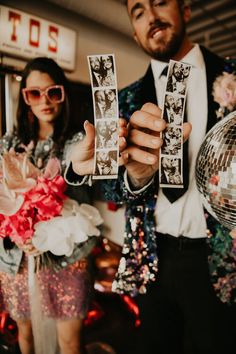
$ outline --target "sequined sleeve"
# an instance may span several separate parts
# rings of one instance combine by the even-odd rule
[[[8,151],[11,147],[15,147],[14,148],[20,144],[20,141],[18,137],[13,133],[7,133],[2,137],[0,139],[0,155],[2,155],[4,151]]]
[[[155,185],[154,183],[144,191],[141,193],[136,195],[130,192],[127,187],[124,180],[124,168],[119,168],[119,175],[117,180],[108,180],[103,182],[102,185],[103,195],[105,196],[106,200],[114,202],[119,205],[124,204],[128,204],[137,205],[141,204],[147,200],[153,199]],[[141,93],[142,77],[141,79],[123,89],[119,93],[119,115],[124,118],[128,121],[132,114],[137,110],[141,108],[141,98],[140,100]]]
[[[236,303],[236,240],[231,237],[228,229],[227,229],[222,225],[210,214],[206,213],[208,230],[208,234],[209,254],[208,258],[209,264],[209,268],[212,282],[217,295],[222,302],[230,304]]]
[[[124,177],[124,171],[125,170],[121,169],[117,180],[109,180],[102,183],[102,187],[106,200],[114,202],[118,204],[123,204],[123,203],[127,204],[138,205],[156,198],[155,196],[156,192],[156,177],[153,181],[148,187],[138,194],[131,193],[128,189],[125,182]]]
[[[18,272],[23,253],[18,247],[13,247],[12,249],[8,250],[5,249],[3,239],[0,239],[0,271],[6,273],[12,274],[14,275]]]

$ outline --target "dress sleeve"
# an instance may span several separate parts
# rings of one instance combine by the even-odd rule
[[[1,137],[0,140],[0,155],[1,155],[5,152],[3,151],[7,151],[12,147],[16,148],[15,147],[20,144],[20,140],[19,139],[16,135],[17,134],[11,133],[7,133]]]
[[[15,246],[11,249],[10,250],[6,250],[4,246],[4,242],[2,238],[0,238],[0,271],[6,273],[8,273],[14,275],[18,272],[23,253],[19,248]]]

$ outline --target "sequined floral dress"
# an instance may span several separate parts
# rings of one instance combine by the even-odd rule
[[[69,257],[58,257],[57,261],[58,265],[57,270],[51,267],[39,270],[37,273],[37,277],[40,289],[40,293],[42,312],[46,316],[58,319],[83,318],[86,314],[89,303],[91,284],[87,263],[84,257],[89,253],[95,242],[93,237],[84,247],[78,249]],[[0,252],[0,282],[1,286],[0,301],[0,310],[6,310],[14,320],[30,318],[30,309],[28,289],[28,256],[15,246],[9,250],[5,250],[1,239],[2,242]],[[51,138],[43,141],[39,141],[34,152],[33,157],[38,167],[43,167],[49,157],[53,142]],[[20,143],[18,139],[15,135],[5,135],[0,141],[0,153],[11,147],[17,147]],[[62,170],[65,165],[65,160],[66,152],[74,142],[82,138],[82,134],[78,134],[65,145],[65,150],[61,157]],[[87,200],[80,200],[80,202],[88,201],[88,197]]]

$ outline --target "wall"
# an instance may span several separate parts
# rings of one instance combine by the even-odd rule
[[[69,78],[75,81],[79,81],[85,83],[89,83],[89,76],[87,64],[87,55],[91,54],[114,53],[116,58],[117,73],[118,79],[118,87],[121,88],[136,80],[144,74],[148,64],[148,58],[141,50],[130,36],[126,36],[100,24],[100,25],[80,15],[71,12],[56,5],[40,0],[0,0],[0,4],[18,9],[25,12],[34,14],[47,20],[52,21],[61,25],[69,27],[77,31],[78,35],[76,64],[77,63],[75,72],[68,74]],[[126,11],[125,6],[122,10]]]

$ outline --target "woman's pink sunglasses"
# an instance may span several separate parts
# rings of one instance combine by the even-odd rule
[[[54,103],[60,103],[64,101],[65,94],[64,91],[64,87],[61,85],[52,85],[43,90],[37,87],[26,88],[22,89],[24,100],[27,105],[38,105],[40,102],[42,96],[45,95],[49,102]]]

